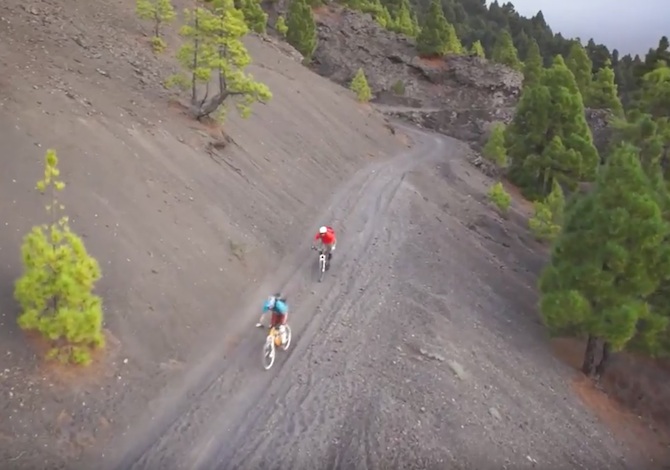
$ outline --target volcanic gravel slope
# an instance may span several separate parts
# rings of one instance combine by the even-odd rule
[[[416,144],[407,153],[374,111],[353,102],[351,93],[315,75],[258,37],[247,40],[254,62],[252,73],[271,87],[275,97],[268,106],[257,106],[247,122],[231,116],[224,129],[232,141],[224,151],[212,151],[222,134],[186,119],[177,108],[167,108],[161,81],[175,69],[168,59],[151,54],[132,1],[4,0],[0,6],[0,136],[5,154],[0,179],[0,335],[7,354],[0,355],[0,460],[5,468],[129,469],[296,468],[434,468],[623,467],[624,456],[635,468],[642,462],[610,435],[570,393],[571,372],[552,358],[536,318],[534,286],[541,259],[523,227],[499,219],[483,202],[486,182],[462,162],[463,146],[445,138],[412,132]],[[40,366],[15,324],[12,284],[20,272],[18,253],[22,235],[34,224],[43,222],[43,202],[33,191],[46,146],[58,149],[67,186],[64,199],[74,227],[103,266],[102,293],[110,335],[108,354],[91,374],[66,374],[64,384]],[[265,332],[253,328],[261,300],[280,287],[291,297],[294,344],[269,373],[261,370],[260,355]],[[340,238],[332,269],[321,284],[314,282],[315,255],[308,248],[310,234],[324,220],[337,228]],[[173,50],[176,45],[174,29],[166,36]]]
[[[248,318],[248,330],[224,358],[207,358],[208,371],[197,393],[182,397],[182,406],[164,409],[150,422],[144,418],[127,436],[124,458],[108,462],[113,469],[261,469],[506,468],[634,468],[642,462],[620,443],[572,396],[569,386],[572,373],[551,357],[534,312],[533,282],[542,260],[521,227],[507,228],[482,202],[483,179],[463,166],[462,144],[447,138],[410,131],[417,145],[389,161],[371,165],[342,186],[323,215],[341,232],[332,268],[321,284],[316,283],[315,258],[305,242],[284,264],[284,270],[270,275],[289,295],[293,310],[290,319],[294,335],[290,351],[281,353],[269,373],[261,369],[261,349],[265,332],[253,329],[254,315]]]

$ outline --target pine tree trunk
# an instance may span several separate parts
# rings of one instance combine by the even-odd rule
[[[594,369],[595,355],[595,351],[597,344],[597,338],[589,334],[586,346],[582,367],[582,372],[588,377],[592,376]]]
[[[199,120],[203,118],[208,116],[217,110],[224,102],[230,94],[226,92],[217,94],[206,102],[202,103],[200,106],[196,107],[192,110],[194,117]]]
[[[604,374],[610,361],[611,355],[611,346],[609,342],[604,342],[602,350],[602,357],[597,366],[595,370],[596,376],[600,377]]]

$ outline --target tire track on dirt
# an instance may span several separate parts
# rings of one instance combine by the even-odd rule
[[[278,457],[271,447],[278,442],[271,437],[281,438],[281,447],[286,446],[286,435],[295,436],[338,419],[360,380],[353,374],[336,396],[343,397],[341,401],[321,403],[323,383],[316,383],[304,366],[325,361],[334,365],[340,352],[354,358],[362,342],[351,341],[355,335],[338,330],[343,322],[351,324],[350,312],[375,303],[375,287],[390,271],[382,269],[387,253],[399,245],[402,235],[401,230],[387,231],[385,238],[378,236],[381,227],[385,227],[395,197],[402,185],[405,174],[421,161],[442,156],[443,140],[438,137],[421,138],[414,148],[388,161],[377,163],[359,172],[337,192],[321,220],[335,220],[341,234],[333,266],[333,277],[326,276],[322,284],[314,286],[314,260],[306,241],[280,272],[264,284],[283,279],[283,290],[293,297],[294,310],[290,321],[294,332],[294,343],[287,355],[280,355],[273,370],[265,373],[260,367],[260,346],[265,332],[251,331],[243,335],[237,347],[223,360],[220,348],[209,354],[201,367],[185,377],[186,387],[166,399],[145,428],[135,430],[123,458],[111,467],[119,470],[153,468],[160,465],[166,468],[211,469],[219,462],[226,462],[226,468],[236,468],[235,461],[247,466],[252,451],[261,459],[260,449],[268,449],[268,457],[274,460]],[[331,371],[344,376],[350,375],[351,362],[342,361]],[[268,294],[265,290],[247,304],[256,311],[258,298]],[[268,418],[278,426],[269,428],[263,424]],[[364,259],[373,260],[360,267],[359,263]],[[356,315],[356,325],[365,320]],[[312,290],[312,294],[304,294],[305,287]],[[343,342],[332,341],[329,334]],[[275,403],[278,396],[283,402]]]

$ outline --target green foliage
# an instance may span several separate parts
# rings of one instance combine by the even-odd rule
[[[661,62],[657,63],[657,67],[643,76],[640,93],[640,102],[637,106],[642,105],[650,114],[656,118],[666,116],[670,116],[670,69],[665,62]]]
[[[188,40],[177,53],[177,58],[190,77],[172,77],[166,84],[178,86],[190,85],[192,111],[197,120],[217,112],[217,116],[221,121],[225,116],[225,102],[230,98],[234,99],[240,115],[245,118],[251,114],[251,105],[257,102],[265,103],[273,97],[267,86],[254,80],[253,76],[243,71],[252,61],[242,41],[248,30],[243,12],[234,7],[233,0],[213,0],[211,9],[198,7],[193,10],[184,10],[186,24],[181,28],[180,35]],[[213,74],[216,78],[217,93],[210,97],[209,90]],[[203,98],[197,87],[198,82],[207,85]]]
[[[503,30],[498,37],[491,56],[493,61],[506,65],[516,70],[522,70],[522,64],[518,57],[518,53],[515,47],[509,31]]]
[[[443,13],[441,5],[437,0],[433,0],[430,5],[425,21],[417,38],[417,50],[420,55],[428,57],[442,56],[448,53],[459,53],[463,52],[463,48],[456,34],[454,27],[447,22]]]
[[[387,26],[392,31],[414,38],[418,36],[420,29],[416,16],[413,14],[413,10],[407,0],[402,0],[397,8],[395,9],[390,21]]]
[[[669,228],[658,202],[656,191],[641,166],[636,149],[628,144],[616,148],[599,175],[595,191],[576,200],[567,212],[565,225],[554,246],[550,265],[543,271],[539,284],[541,293],[540,310],[543,318],[553,335],[566,334],[596,338],[607,342],[613,350],[621,349],[634,337],[640,324],[654,320],[654,313],[646,301],[670,275],[670,251],[667,244]]]
[[[167,45],[161,36],[161,26],[172,23],[176,18],[176,12],[170,0],[136,0],[136,14],[140,19],[151,20],[153,24],[154,35],[151,40],[152,48],[155,53],[161,53],[166,49]]]
[[[94,285],[101,278],[100,268],[96,260],[87,253],[83,241],[70,230],[67,216],[58,216],[64,208],[57,199],[57,193],[65,188],[65,184],[59,180],[58,160],[55,151],[50,150],[46,152],[44,179],[37,183],[37,188],[43,193],[47,192],[51,199],[47,209],[52,222],[34,227],[24,238],[21,250],[24,272],[21,278],[17,280],[14,295],[21,307],[22,312],[18,319],[19,326],[25,330],[38,332],[48,340],[51,346],[49,357],[72,363],[86,365],[91,361],[90,351],[104,346],[102,300],[93,293]]]
[[[268,15],[263,10],[259,0],[239,0],[239,8],[242,12],[246,23],[249,29],[257,33],[262,34],[266,32],[266,28]]]
[[[278,16],[275,26],[276,31],[280,34],[281,37],[285,38],[288,30],[285,20],[283,16]]]
[[[505,190],[501,182],[497,182],[497,183],[491,186],[487,194],[487,198],[498,208],[502,215],[507,215],[512,201],[510,194]]]
[[[155,54],[160,54],[164,52],[167,48],[167,44],[162,38],[157,36],[153,36],[150,41],[152,49]]]
[[[342,3],[355,10],[370,14],[377,23],[384,28],[404,35],[408,37],[415,38],[420,31],[414,10],[408,0],[394,0],[393,2],[376,0],[343,0]]]
[[[505,125],[501,123],[495,123],[492,129],[487,142],[483,150],[483,156],[500,168],[505,168],[507,165],[507,156],[505,146]]]
[[[471,48],[470,51],[471,55],[478,57],[484,58],[486,57],[485,52],[482,45],[480,41],[478,40],[473,43]]]
[[[310,6],[303,0],[292,0],[288,10],[286,23],[288,28],[286,37],[289,44],[290,44],[304,56],[307,61],[311,60],[311,57],[317,45],[316,26]]]
[[[544,240],[553,241],[560,233],[562,228],[563,222],[565,203],[565,198],[561,187],[555,179],[552,184],[552,190],[546,200],[542,202],[538,201],[534,203],[535,214],[529,221],[529,227],[534,236],[539,240]]]
[[[619,120],[614,122],[614,134],[613,141],[618,142],[625,142],[635,146],[638,150],[641,163],[650,178],[655,177],[654,173],[663,162],[663,157],[667,149],[670,148],[670,127],[667,118],[655,119],[652,115],[645,113],[639,113],[631,112],[629,116],[628,120]]]
[[[357,100],[360,102],[368,102],[372,96],[371,90],[369,86],[363,70],[359,68],[351,82],[350,88],[357,96]]]
[[[535,40],[531,40],[523,67],[524,81],[524,88],[530,85],[539,83],[543,72],[543,60],[540,54],[539,46]]]
[[[566,63],[568,68],[573,73],[576,84],[584,101],[587,97],[591,86],[593,65],[585,49],[578,40],[573,41]]]
[[[393,93],[400,96],[405,94],[405,86],[403,81],[399,79],[392,85],[392,89]]]
[[[572,73],[568,70],[561,56],[557,56],[552,67],[544,71],[539,84],[524,88],[513,119],[506,129],[507,154],[510,160],[510,177],[526,196],[532,199],[543,199],[549,192],[552,179],[556,180],[574,190],[580,181],[592,181],[595,177],[599,162],[599,156],[593,144],[591,133],[585,118],[583,102]]]
[[[358,10],[364,13],[369,13],[375,20],[378,24],[384,28],[390,28],[393,22],[389,12],[381,3],[380,0],[376,0],[372,2],[366,0],[362,0],[357,2],[353,2],[355,5],[354,9]]]
[[[597,109],[608,109],[616,116],[620,118],[624,116],[623,108],[619,97],[613,69],[611,67],[611,62],[607,60],[606,65],[597,72],[591,85],[588,95],[586,99],[586,103],[589,107]]]

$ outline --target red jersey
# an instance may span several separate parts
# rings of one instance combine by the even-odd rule
[[[327,229],[326,233],[325,234],[317,233],[314,240],[317,241],[317,240],[321,240],[321,242],[327,245],[333,244],[336,240],[336,238],[334,230],[330,227],[326,227]]]

